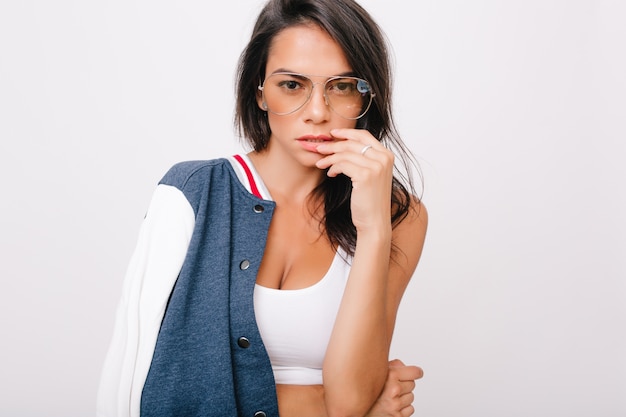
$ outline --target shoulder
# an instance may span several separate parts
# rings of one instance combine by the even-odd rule
[[[425,234],[427,228],[428,222],[428,212],[423,202],[416,197],[412,197],[407,216],[404,221],[400,223],[400,226],[408,227],[412,226],[417,227],[421,230],[423,229],[423,233]]]
[[[428,223],[428,212],[423,202],[415,197],[412,197],[406,216],[394,229],[393,236],[394,241],[399,240],[399,244],[409,239],[413,244],[417,244],[421,245],[425,239]]]
[[[197,214],[202,205],[206,204],[210,201],[213,204],[226,204],[228,201],[228,190],[232,189],[228,185],[238,181],[231,164],[226,158],[200,161],[190,161],[180,162],[172,166],[160,181],[158,185],[164,185],[173,187],[181,192]]]
[[[230,165],[227,159],[223,158],[208,160],[186,161],[177,163],[170,168],[160,181],[159,184],[170,185],[183,190],[192,179],[208,179],[214,173],[224,173]]]

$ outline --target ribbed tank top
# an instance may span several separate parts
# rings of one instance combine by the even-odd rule
[[[295,290],[282,290],[267,288],[256,284],[254,292],[254,305],[257,324],[264,343],[269,355],[277,384],[311,385],[322,384],[322,367],[326,351],[346,284],[350,268],[343,251],[339,250],[335,255],[330,267],[324,277],[317,283],[307,288]]]
[[[328,270],[322,279],[312,286],[296,290],[281,290],[264,287],[257,284],[254,291],[254,307],[257,324],[272,365],[276,384],[311,385],[322,384],[322,367],[326,351],[348,278],[351,265],[351,258],[340,248],[336,253]],[[246,155],[237,155],[231,161],[236,170],[241,181],[251,193],[265,199],[271,199],[265,186]]]

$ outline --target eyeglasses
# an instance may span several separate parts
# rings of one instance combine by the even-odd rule
[[[347,119],[359,119],[367,112],[375,95],[372,91],[370,84],[365,80],[355,77],[336,76],[328,78],[325,82],[315,83],[307,75],[284,72],[270,74],[258,88],[262,93],[264,106],[268,111],[277,115],[288,115],[300,109],[310,100],[314,87],[319,84],[323,86],[324,95],[326,104],[336,113],[340,116]]]

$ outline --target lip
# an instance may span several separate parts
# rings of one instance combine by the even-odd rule
[[[305,135],[297,138],[298,143],[302,146],[303,149],[309,152],[317,153],[317,147],[322,143],[333,141],[332,137],[325,135]]]
[[[298,141],[302,141],[314,143],[321,143],[334,140],[333,139],[333,138],[329,136],[325,135],[305,135],[298,138],[297,139]]]

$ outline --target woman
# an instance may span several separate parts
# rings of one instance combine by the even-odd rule
[[[249,43],[240,60],[237,94],[237,123],[253,151],[232,158],[176,164],[161,180],[148,210],[128,272],[113,340],[103,372],[98,408],[99,416],[276,416],[287,417],[412,415],[413,381],[421,376],[419,368],[387,361],[398,305],[420,257],[426,230],[426,211],[407,185],[394,178],[394,154],[385,145],[395,148],[402,161],[408,156],[394,129],[390,112],[390,75],[384,40],[375,22],[352,0],[270,0],[260,14]]]

